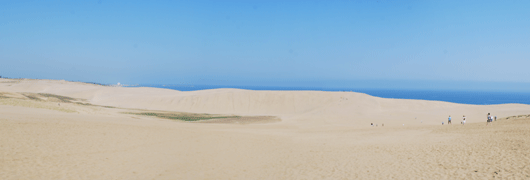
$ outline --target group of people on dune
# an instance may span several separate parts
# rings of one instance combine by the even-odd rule
[[[372,128],[374,125],[374,123],[371,123]],[[378,125],[379,124],[375,124],[376,128]],[[381,125],[384,126],[384,123]]]
[[[491,122],[496,121],[496,118],[498,117],[494,116],[493,116],[489,113],[488,112],[487,119],[487,124],[488,126]],[[462,120],[461,124],[464,125],[465,125],[466,121],[466,117],[464,114]],[[451,116],[448,117],[448,123],[446,124],[452,124],[451,120],[452,120]],[[444,125],[444,122],[442,122],[442,125]]]
[[[488,125],[494,121],[496,121],[497,117],[496,116],[492,116],[489,112],[487,115],[487,125]],[[465,125],[466,121],[466,117],[467,116],[463,115],[461,123],[463,125]],[[447,124],[452,124],[452,119],[450,115],[449,115]],[[371,126],[374,127],[374,124],[376,128],[378,125],[378,124],[371,123]],[[442,125],[444,125],[444,123],[442,120]],[[384,124],[381,125],[384,126]],[[404,123],[403,126],[405,125]]]

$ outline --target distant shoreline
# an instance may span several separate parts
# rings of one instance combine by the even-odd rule
[[[214,89],[227,88],[264,91],[313,91],[336,92],[351,92],[364,93],[369,95],[383,98],[400,99],[423,100],[428,100],[449,102],[462,104],[481,105],[512,104],[526,104],[530,105],[530,93],[518,92],[499,92],[477,91],[449,90],[420,90],[398,89],[392,89],[344,88],[321,88],[299,87],[257,86],[232,86],[210,85],[140,85],[137,87],[149,87],[169,89],[184,91],[193,91]]]
[[[77,81],[67,80],[61,79],[63,80],[53,79],[43,79],[25,78],[12,78],[0,76],[0,79],[20,80],[46,80],[61,81],[70,82],[83,83],[96,85],[105,86],[112,86],[129,87],[139,87],[139,85],[138,84],[134,85],[112,84],[106,84],[94,82]]]
[[[104,86],[115,87],[148,87],[168,89],[183,91],[193,91],[228,88],[263,91],[313,91],[336,92],[353,92],[364,93],[372,96],[384,98],[399,99],[425,100],[449,102],[462,104],[481,105],[514,104],[525,104],[530,105],[530,93],[526,92],[506,92],[484,91],[458,90],[433,90],[411,89],[395,89],[373,88],[334,88],[312,87],[297,87],[275,86],[248,86],[226,85],[204,85],[182,84],[137,84],[133,85],[119,84],[106,84],[94,82],[73,81],[65,80],[42,79],[20,78],[15,78],[1,77],[2,79],[19,80],[45,80],[62,81],[82,83]]]

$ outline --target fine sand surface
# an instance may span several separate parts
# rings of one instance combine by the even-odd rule
[[[24,80],[0,79],[0,179],[491,179],[495,178],[514,179],[530,179],[530,115],[530,106],[518,104],[479,106],[432,101],[387,99],[352,92],[286,91],[254,91],[234,89],[222,89],[185,92],[164,89],[112,87],[73,82],[49,80]],[[143,112],[194,113],[204,116],[241,117],[187,122],[134,114]],[[486,116],[488,112],[499,117],[497,121],[486,127]],[[442,120],[446,123],[449,115],[453,117],[453,125],[441,125]],[[467,125],[460,125],[461,115],[467,115]],[[370,123],[378,124],[371,128]]]

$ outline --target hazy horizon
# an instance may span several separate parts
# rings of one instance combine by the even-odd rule
[[[161,1],[157,2],[133,1],[124,2],[99,0],[78,2],[46,1],[0,1],[0,76],[20,78],[58,79],[109,84],[188,84],[200,85],[326,87],[487,90],[496,91],[530,91],[530,73],[527,69],[530,65],[530,22],[528,9],[530,1],[451,1],[435,2],[413,1],[340,1],[326,2],[314,1],[294,2],[272,1]]]
[[[175,87],[191,87],[196,86],[205,87],[205,89],[220,88],[230,88],[253,89],[257,88],[265,90],[276,90],[280,88],[298,90],[313,90],[336,91],[364,90],[368,89],[379,90],[415,90],[466,91],[489,92],[530,92],[530,83],[504,82],[457,81],[429,81],[383,80],[329,81],[324,81],[302,82],[298,81],[252,82],[243,83],[235,81],[211,81],[205,80],[194,82],[179,81],[172,83],[164,83],[155,81],[143,83],[130,83],[114,82],[110,83],[91,81],[85,81],[69,79],[51,79],[54,80],[64,80],[78,82],[93,83],[107,85],[117,85],[117,83],[126,86],[142,86],[168,88]],[[42,78],[10,77],[2,76],[3,78],[42,79]]]

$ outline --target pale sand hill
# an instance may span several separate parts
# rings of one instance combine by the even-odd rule
[[[93,104],[130,108],[190,112],[224,114],[251,115],[268,115],[281,117],[284,123],[300,126],[313,126],[334,125],[358,127],[373,123],[383,123],[387,126],[433,124],[441,124],[450,114],[459,123],[462,115],[466,115],[469,122],[484,122],[488,112],[500,117],[530,113],[530,106],[517,104],[480,106],[476,105],[466,105],[444,102],[417,100],[387,99],[375,97],[360,93],[350,92],[293,91],[257,91],[234,89],[221,89],[184,92],[166,89],[139,87],[141,88],[110,87],[81,83],[47,80],[23,80],[18,82],[8,83],[0,83],[0,91],[11,92],[21,92],[48,93],[84,99]],[[3,82],[12,81],[4,79]]]
[[[15,96],[22,92],[54,94],[84,99],[91,104],[129,108],[244,115],[273,115],[282,118],[280,123],[253,124],[246,125],[190,123],[121,113],[133,110],[71,103],[63,103],[59,106],[52,102],[0,97],[0,125],[0,179],[490,179],[495,178],[530,179],[530,120],[523,118],[496,121],[492,126],[485,126],[485,113],[490,112],[499,117],[530,113],[530,106],[515,104],[507,105],[479,106],[427,101],[384,99],[358,93],[305,91],[297,92],[252,91],[229,89],[183,92],[163,89],[107,87],[78,83],[43,80],[29,80],[17,81],[0,79],[0,91]],[[450,114],[454,116],[454,125],[439,125]],[[460,125],[459,117],[465,113],[468,118],[468,125]],[[370,122],[385,123],[385,127],[369,127]]]

